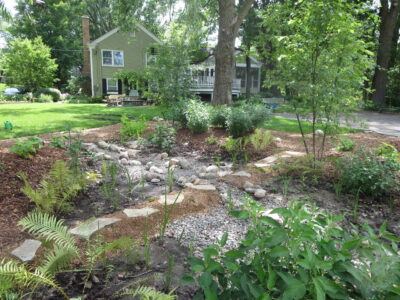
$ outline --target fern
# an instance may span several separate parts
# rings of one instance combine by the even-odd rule
[[[43,273],[46,274],[54,274],[58,271],[68,266],[71,262],[73,258],[76,253],[70,249],[61,248],[57,246],[56,246],[52,252],[47,253],[43,261],[44,264],[37,268]]]
[[[146,300],[172,300],[176,299],[176,296],[172,294],[174,291],[173,289],[169,294],[165,294],[155,290],[149,287],[141,286],[132,291],[129,291],[122,294],[123,295],[130,295],[133,297],[137,296],[141,296],[140,300],[141,299]]]
[[[0,263],[0,292],[4,295],[12,295],[11,287],[18,286],[24,289],[30,289],[38,287],[40,285],[45,285],[50,286],[57,290],[65,299],[70,299],[61,288],[57,284],[52,276],[46,273],[41,272],[38,268],[32,272],[26,269],[25,266],[14,261],[8,261],[2,260]]]
[[[33,235],[46,238],[46,241],[50,241],[54,243],[57,247],[63,248],[72,252],[73,253],[78,253],[78,250],[75,244],[75,240],[69,232],[68,227],[64,226],[62,220],[57,220],[57,218],[48,214],[33,211],[33,212],[28,213],[28,215],[19,221],[19,225],[23,227],[27,231]]]

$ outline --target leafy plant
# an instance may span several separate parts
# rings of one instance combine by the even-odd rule
[[[254,133],[249,136],[249,140],[254,150],[259,151],[267,148],[268,146],[272,141],[273,136],[272,138],[271,132],[267,130],[264,130],[257,128]]]
[[[206,138],[206,142],[210,145],[216,144],[218,142],[218,138],[213,135],[210,136]]]
[[[14,145],[10,148],[9,152],[14,153],[23,158],[28,159],[32,157],[32,154],[36,154],[38,149],[42,147],[43,140],[36,136],[32,136],[25,140],[20,140],[16,141]]]
[[[346,136],[339,136],[338,144],[336,148],[337,151],[353,151],[353,150],[355,146],[355,141],[350,138]]]
[[[50,146],[56,148],[63,148],[65,147],[65,143],[64,139],[66,139],[62,136],[53,136],[51,142],[50,141]]]
[[[392,145],[388,143],[382,142],[380,148],[379,146],[376,150],[376,154],[379,156],[382,156],[386,158],[392,158],[400,161],[400,155],[396,148]]]
[[[400,169],[400,163],[394,159],[381,157],[370,151],[360,151],[352,156],[343,158],[338,161],[337,168],[339,175],[339,180],[343,186],[343,190],[352,193],[357,193],[358,191],[362,194],[376,198],[387,195],[399,189],[399,181],[395,173]]]
[[[187,127],[195,133],[202,133],[207,131],[209,127],[210,123],[210,110],[209,106],[199,101],[195,100],[190,100],[187,105],[185,113],[187,120]]]
[[[79,176],[81,172],[80,168],[82,165],[80,161],[81,156],[82,152],[82,140],[80,137],[79,131],[77,134],[72,134],[72,125],[68,123],[67,129],[68,133],[64,138],[66,141],[67,154],[71,156],[70,164],[70,168]]]
[[[72,205],[70,201],[72,199],[77,195],[79,191],[86,188],[87,183],[84,176],[78,176],[70,169],[68,167],[65,161],[56,161],[49,172],[40,183],[38,189],[33,189],[26,177],[24,173],[18,174],[24,183],[24,187],[20,189],[31,201],[35,203],[37,209],[42,212],[47,213],[58,213],[72,210]]]
[[[230,113],[231,109],[231,108],[225,105],[220,105],[222,106],[213,107],[212,111],[211,112],[211,125],[215,126],[219,126],[223,128],[226,128],[227,126],[227,119]]]
[[[128,138],[135,137],[139,137],[147,128],[146,122],[142,119],[143,120],[133,121],[129,120],[129,119],[126,114],[123,114],[121,118],[121,123],[120,136],[121,140],[127,140]]]
[[[111,162],[104,160],[102,162],[102,173],[103,181],[101,187],[101,189],[107,201],[111,202],[111,203],[115,210],[117,208],[119,204],[119,200],[118,195],[115,189],[116,188],[117,180],[118,165],[114,162]]]
[[[176,295],[173,295],[174,290],[173,290],[167,294],[162,293],[157,291],[152,288],[143,286],[139,286],[138,288],[132,291],[125,292],[120,295],[129,295],[133,297],[140,296],[141,296],[140,299],[147,300],[172,300],[176,299]]]
[[[252,221],[246,236],[237,249],[226,251],[221,250],[226,244],[228,235],[224,233],[218,245],[212,245],[202,251],[203,259],[193,257],[188,260],[193,273],[183,276],[183,282],[189,284],[197,283],[202,288],[201,298],[210,299],[394,299],[400,296],[398,284],[400,277],[400,258],[397,245],[400,239],[387,231],[384,223],[377,234],[367,225],[363,226],[363,231],[359,232],[354,228],[352,233],[344,231],[338,224],[343,218],[315,209],[317,207],[291,201],[288,208],[278,208],[269,213],[278,215],[281,221],[272,218],[264,213],[265,208],[249,198],[243,210],[230,212],[239,219]],[[385,242],[392,240],[392,244]]]
[[[156,124],[154,128],[154,131],[148,141],[152,144],[156,146],[158,148],[164,151],[169,152],[172,150],[172,147],[175,142],[175,136],[176,132],[174,128],[170,127],[169,127],[167,123],[159,123],[161,124]]]

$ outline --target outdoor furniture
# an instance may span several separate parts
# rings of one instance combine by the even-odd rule
[[[107,106],[120,106],[124,103],[123,102],[124,95],[110,95],[108,96],[107,97]]]

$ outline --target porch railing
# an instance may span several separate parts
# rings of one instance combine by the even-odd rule
[[[207,76],[192,76],[193,79],[191,87],[194,89],[213,89],[215,81],[215,77]],[[232,82],[232,89],[235,90],[240,90],[241,79],[233,79]]]

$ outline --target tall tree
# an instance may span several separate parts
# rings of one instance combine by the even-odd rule
[[[0,21],[3,20],[9,21],[11,19],[11,15],[10,13],[5,6],[5,5],[4,1],[0,1]]]
[[[377,54],[375,71],[372,83],[372,88],[374,91],[371,99],[376,103],[383,106],[386,104],[385,97],[386,97],[388,78],[388,72],[389,64],[391,59],[393,39],[400,10],[400,0],[392,0],[389,5],[389,0],[381,0],[380,16],[379,43]]]
[[[232,79],[234,75],[235,57],[235,41],[241,24],[253,5],[254,0],[245,0],[239,8],[235,6],[235,0],[218,0],[218,42],[215,51],[215,83],[212,104],[215,105],[232,104]]]
[[[56,80],[54,76],[57,66],[54,59],[51,58],[50,53],[50,48],[43,44],[40,36],[32,41],[27,39],[16,39],[10,43],[10,51],[5,55],[3,63],[6,74],[11,77],[14,83],[22,85],[28,90],[33,92],[38,90],[40,88],[52,86]]]
[[[84,13],[85,4],[80,0],[71,0],[67,1],[57,0],[46,0],[45,5],[37,5],[35,1],[27,0],[17,0],[16,15],[13,22],[9,28],[9,30],[14,37],[26,38],[33,40],[37,37],[41,37],[43,41],[51,50],[51,56],[56,59],[58,65],[57,76],[60,79],[59,84],[61,86],[67,82],[71,68],[80,66],[82,61],[81,22],[81,17]]]

